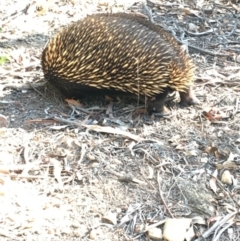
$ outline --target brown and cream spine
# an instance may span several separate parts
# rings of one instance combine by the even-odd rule
[[[58,88],[67,96],[76,95],[80,96],[90,92],[100,90],[125,92],[144,97],[155,98],[153,110],[162,111],[163,103],[168,90],[172,90],[179,91],[182,104],[194,104],[196,100],[191,87],[194,81],[194,65],[181,46],[167,31],[143,18],[129,14],[98,14],[89,16],[70,25],[62,30],[54,37],[50,39],[42,54],[42,67],[46,79]],[[149,106],[153,106],[150,102]]]

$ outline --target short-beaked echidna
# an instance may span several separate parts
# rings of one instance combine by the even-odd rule
[[[127,92],[136,95],[141,98],[148,98],[147,104],[149,108],[158,112],[163,111],[164,101],[169,90],[179,91],[182,105],[194,104],[196,100],[191,87],[194,80],[194,65],[181,46],[167,31],[160,27],[141,17],[131,14],[119,13],[117,14],[99,14],[88,16],[72,24],[65,28],[49,41],[42,54],[42,66],[45,78],[62,92],[66,97],[77,97],[91,93]]]

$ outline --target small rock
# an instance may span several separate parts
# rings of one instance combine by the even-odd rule
[[[89,238],[93,240],[98,240],[100,239],[98,238],[103,236],[103,234],[101,229],[92,229],[89,235]]]
[[[164,226],[163,233],[163,238],[168,241],[184,241],[187,235],[187,230],[190,228],[192,220],[187,218],[181,218],[177,219],[167,219]]]
[[[103,222],[106,223],[113,224],[113,225],[117,224],[117,213],[114,213],[110,212],[106,214],[102,219]]]
[[[187,156],[198,156],[198,152],[195,150],[188,150],[190,151],[186,151],[185,154]]]
[[[86,156],[88,159],[88,160],[93,161],[91,162],[97,161],[96,157],[90,153],[87,153]]]
[[[60,199],[56,197],[52,197],[50,203],[50,204],[54,207],[60,208],[63,204],[62,200],[60,200]]]
[[[233,183],[234,178],[228,170],[227,170],[223,172],[221,178],[221,182],[225,184],[232,185]]]
[[[7,117],[1,114],[0,115],[0,128],[3,127],[8,127],[9,122],[8,121]]]
[[[74,237],[79,238],[81,237],[81,235],[80,231],[77,230],[73,232]]]
[[[236,62],[240,63],[240,56],[239,54],[236,58]]]
[[[97,168],[101,165],[99,163],[95,162],[93,162],[91,166],[93,168]]]
[[[98,236],[96,230],[94,229],[90,231],[89,238],[93,240],[95,240],[99,237],[96,236]]]
[[[156,241],[161,240],[162,240],[162,230],[159,228],[153,228],[149,230],[148,229],[148,234],[149,238],[153,239],[154,240],[158,240]]]
[[[190,31],[192,31],[196,32],[198,30],[198,26],[192,23],[189,23],[189,27],[188,25]]]
[[[73,221],[71,225],[72,228],[79,228],[79,224],[80,225],[78,221]]]

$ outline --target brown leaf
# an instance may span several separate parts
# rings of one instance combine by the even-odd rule
[[[211,108],[209,109],[208,109],[204,111],[203,112],[203,116],[209,120],[209,121],[213,121],[220,120],[224,118],[227,118],[228,117],[225,113],[220,110],[216,108]]]
[[[72,99],[65,99],[65,101],[69,104],[74,106],[75,107],[83,108],[84,107],[83,104],[76,100]]]
[[[198,16],[199,13],[200,12],[189,8],[181,8],[183,14],[184,13],[186,15],[194,16]]]
[[[105,95],[105,100],[109,101],[113,101],[113,98],[109,97],[111,96]]]
[[[142,108],[138,108],[140,109],[136,109],[134,112],[134,115],[140,115],[148,113],[147,112],[147,110]]]
[[[207,147],[206,148],[205,150],[208,154],[213,155],[217,158],[220,158],[224,156],[220,153],[218,148],[214,146],[210,147],[211,146]]]

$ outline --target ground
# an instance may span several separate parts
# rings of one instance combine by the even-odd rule
[[[1,240],[151,240],[161,240],[161,235],[157,232],[165,230],[165,236],[167,240],[167,229],[178,234],[171,240],[199,240],[201,235],[207,240],[239,240],[240,175],[239,171],[240,157],[240,57],[239,53],[240,40],[239,13],[240,7],[236,1],[180,1],[148,1],[145,7],[134,1],[58,1],[29,1],[5,0],[0,3],[1,22],[0,43],[0,171],[0,232]],[[186,45],[190,55],[197,67],[194,89],[197,96],[200,101],[199,105],[183,108],[173,101],[168,102],[169,115],[162,117],[145,113],[144,106],[139,106],[136,100],[118,98],[118,102],[97,97],[85,102],[79,102],[75,100],[64,100],[56,90],[44,82],[41,66],[41,53],[48,39],[61,27],[92,13],[110,11],[130,11],[152,16],[155,22],[168,30],[180,41]],[[173,223],[164,223],[171,218],[178,220],[177,228]],[[182,239],[179,234],[187,229],[193,232],[184,233]]]

